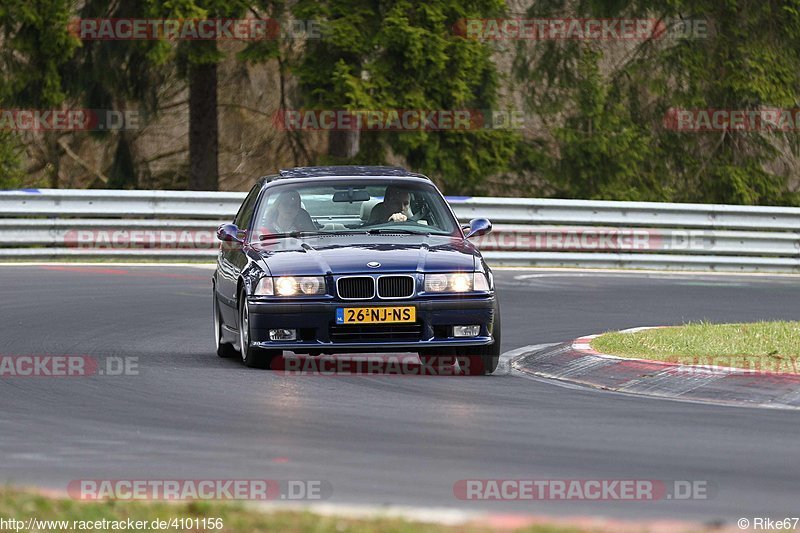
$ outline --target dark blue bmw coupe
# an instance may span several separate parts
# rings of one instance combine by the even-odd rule
[[[272,360],[286,351],[309,355],[374,352],[417,352],[423,364],[457,363],[464,374],[484,375],[496,370],[500,352],[500,313],[491,270],[468,238],[492,231],[487,219],[473,219],[469,228],[462,228],[443,196],[427,177],[394,167],[343,166],[294,168],[260,179],[247,195],[232,224],[221,225],[217,235],[222,242],[213,279],[213,312],[218,356],[240,357],[248,367],[269,368]]]

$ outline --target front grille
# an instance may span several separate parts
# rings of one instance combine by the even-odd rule
[[[377,342],[420,341],[422,330],[422,325],[418,323],[413,324],[353,325],[332,325],[329,331],[331,342]]]
[[[354,277],[340,278],[337,282],[337,286],[339,297],[343,299],[372,299],[375,295],[375,286],[374,279],[370,277],[358,276],[360,277]]]
[[[378,279],[378,296],[382,298],[408,298],[412,296],[414,292],[414,287],[415,281],[413,277],[409,276],[383,276]]]

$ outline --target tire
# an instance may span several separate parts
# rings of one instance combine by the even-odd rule
[[[240,352],[242,360],[244,365],[250,368],[269,369],[274,358],[281,355],[282,351],[272,350],[265,350],[250,346],[250,333],[249,310],[247,304],[246,294],[242,291],[239,297],[239,326]]]
[[[429,373],[433,375],[451,375],[455,374],[455,368],[456,360],[454,355],[445,355],[446,350],[431,350],[419,354],[424,373]]]
[[[217,355],[222,358],[230,358],[239,356],[239,353],[231,343],[223,343],[222,328],[223,326],[217,298],[216,288],[213,284],[212,286],[213,315],[214,319],[213,321],[215,334],[215,345]]]
[[[474,347],[469,347],[458,350],[459,354],[457,358],[460,370],[465,375],[473,376],[480,375],[487,375],[493,373],[496,369],[499,363],[501,340],[501,325],[499,307],[496,311],[496,317],[493,328],[494,343],[490,345]]]
[[[484,352],[486,348],[492,348],[493,344],[492,346],[471,348],[467,355],[461,355],[457,356],[459,368],[464,375],[471,376],[480,376],[492,374],[499,364],[499,354],[496,355],[484,353],[474,354],[480,352]]]

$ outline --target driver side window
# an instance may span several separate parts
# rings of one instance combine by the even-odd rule
[[[247,231],[250,225],[261,187],[261,183],[257,183],[251,190],[239,210],[234,220],[234,223],[240,231]]]

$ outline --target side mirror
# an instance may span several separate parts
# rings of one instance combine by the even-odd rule
[[[483,218],[478,218],[470,221],[469,230],[465,237],[468,238],[476,236],[480,236],[488,233],[492,230],[492,226],[491,222],[487,219]]]
[[[239,230],[236,225],[232,224],[223,224],[218,227],[217,232],[217,237],[220,241],[227,242],[234,242],[241,243],[244,241],[239,236]]]

